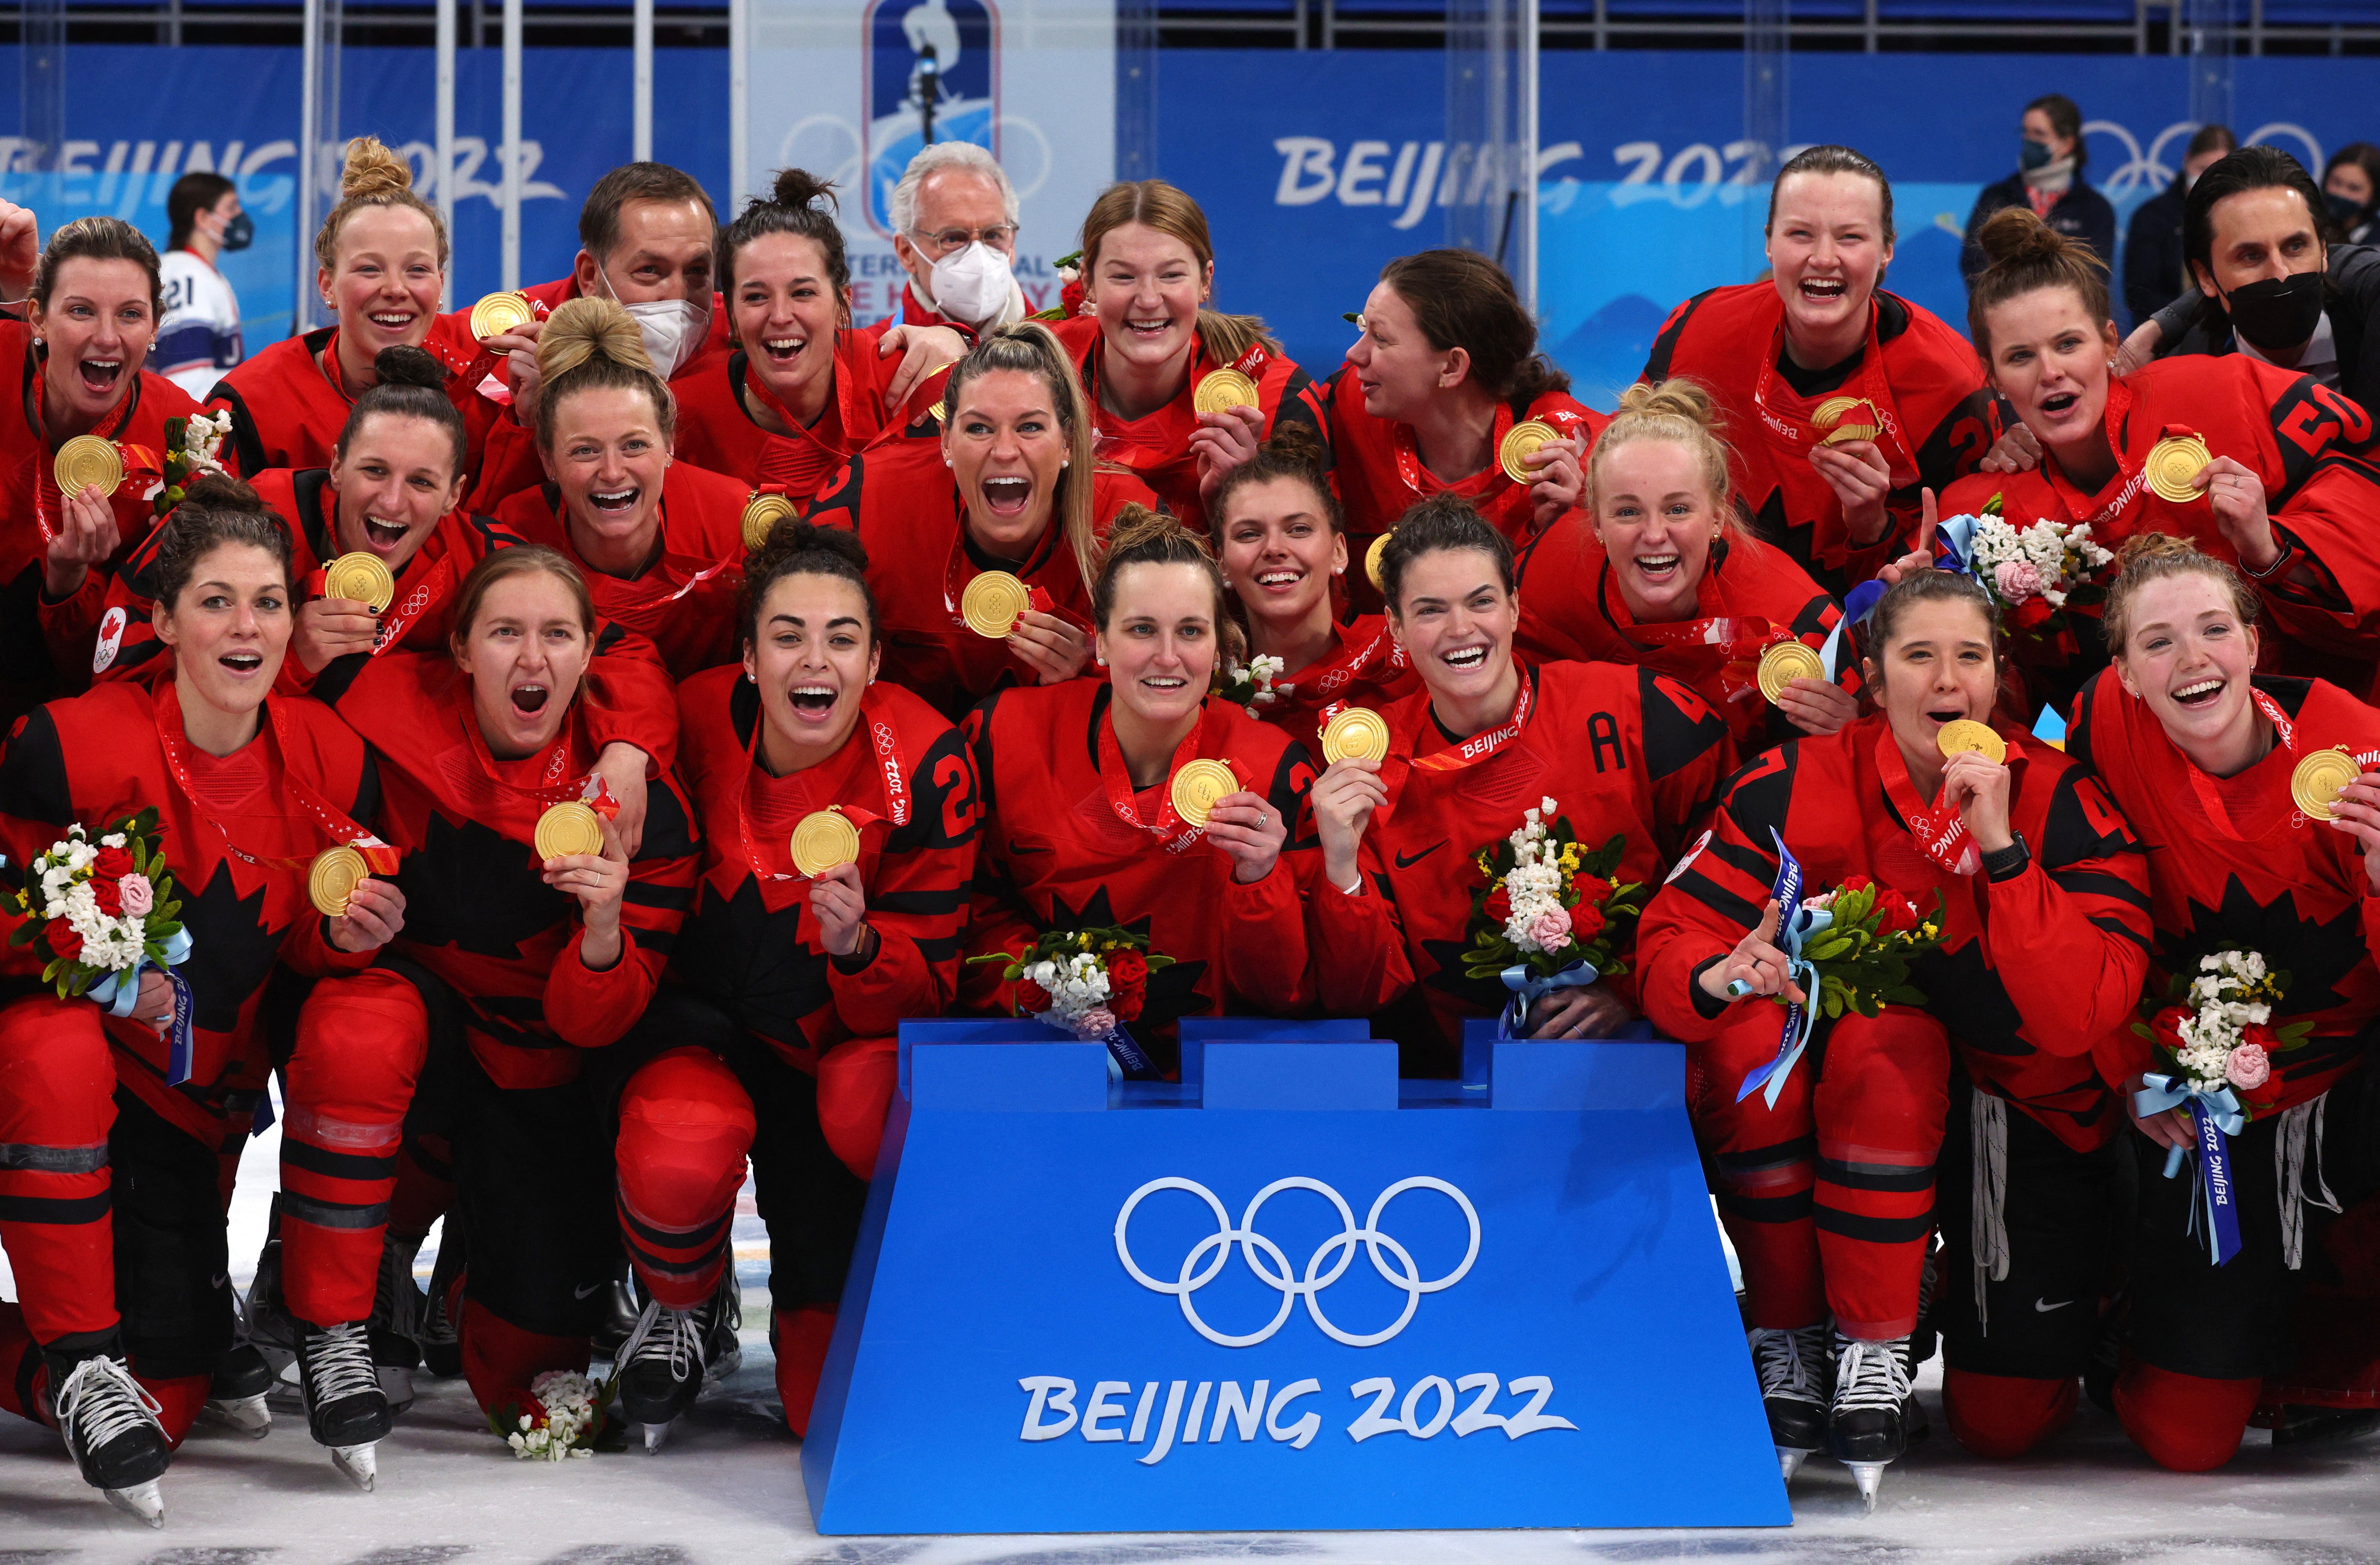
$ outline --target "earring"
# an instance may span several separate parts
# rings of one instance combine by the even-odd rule
[[[1062,458],[1062,471],[1070,467],[1071,463],[1071,458]]]
[[[747,682],[757,684],[757,675],[753,672],[747,670]]]

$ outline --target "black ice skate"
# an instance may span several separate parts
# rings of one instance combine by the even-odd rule
[[[298,1357],[305,1409],[312,1439],[331,1449],[334,1464],[362,1489],[371,1491],[376,1480],[376,1442],[391,1431],[395,1420],[373,1363],[366,1322],[354,1322],[305,1332]]]
[[[375,1299],[368,1325],[370,1351],[379,1382],[394,1413],[403,1413],[414,1401],[413,1372],[421,1361],[420,1337],[426,1300],[413,1279],[413,1266],[421,1241],[385,1233]]]
[[[649,1300],[617,1357],[615,1407],[623,1420],[643,1424],[647,1453],[660,1450],[674,1422],[691,1408],[703,1389],[740,1365],[740,1291],[731,1270],[710,1300],[692,1310],[674,1310]]]
[[[54,1417],[86,1483],[102,1489],[109,1502],[156,1529],[164,1524],[161,1480],[171,1460],[171,1447],[161,1424],[159,1403],[135,1380],[124,1360],[103,1353],[77,1360],[57,1354],[46,1355]]]
[[[1746,1333],[1782,1475],[1789,1484],[1805,1459],[1827,1443],[1828,1399],[1825,1384],[1828,1365],[1827,1327],[1823,1323],[1797,1329],[1754,1327]]]
[[[1907,1406],[1913,1394],[1907,1365],[1907,1339],[1868,1342],[1835,1334],[1836,1381],[1829,1434],[1830,1452],[1852,1471],[1867,1510],[1874,1510],[1884,1466],[1901,1456],[1906,1449]]]
[[[200,1416],[251,1438],[262,1438],[269,1433],[272,1420],[266,1400],[275,1379],[273,1368],[261,1351],[245,1340],[237,1342],[223,1357],[212,1375],[208,1398]]]

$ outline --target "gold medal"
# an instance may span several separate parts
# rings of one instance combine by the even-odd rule
[[[1812,426],[1821,434],[1820,444],[1829,446],[1858,440],[1874,440],[1881,432],[1881,421],[1872,403],[1862,397],[1837,397],[1822,402],[1811,416]]]
[[[1224,368],[1211,372],[1197,383],[1193,398],[1195,410],[1200,413],[1220,413],[1236,407],[1261,407],[1257,383],[1236,369]]]
[[[312,906],[325,917],[337,918],[346,915],[352,892],[370,875],[369,866],[360,852],[352,847],[342,845],[328,850],[315,857],[309,871],[308,890]]]
[[[743,541],[747,551],[757,550],[764,545],[771,532],[779,521],[794,518],[797,514],[792,502],[783,495],[755,491],[748,497],[742,514],[741,525]]]
[[[1813,429],[1822,434],[1832,431],[1860,402],[1860,398],[1845,396],[1837,396],[1821,402],[1812,412],[1810,419]]]
[[[556,858],[577,855],[597,856],[602,852],[601,819],[589,804],[573,800],[549,807],[540,816],[534,831],[534,848],[540,863]]]
[[[1530,471],[1524,460],[1548,443],[1559,441],[1562,436],[1550,425],[1536,419],[1514,423],[1499,446],[1498,458],[1501,469],[1513,483],[1524,484],[1533,484],[1543,474]]]
[[[2335,748],[2311,752],[2299,762],[2290,775],[2290,792],[2297,808],[2311,819],[2327,822],[2336,817],[2332,807],[2343,788],[2362,776],[2362,768],[2344,749]]]
[[[337,556],[324,568],[324,596],[364,602],[375,616],[385,612],[395,596],[395,579],[385,563],[378,556],[358,550]]]
[[[1825,679],[1825,664],[1817,652],[1799,641],[1789,641],[1771,645],[1764,651],[1759,661],[1756,677],[1758,687],[1764,698],[1772,704],[1777,704],[1789,683],[1795,679]]]
[[[1389,727],[1379,714],[1364,707],[1349,707],[1336,714],[1320,731],[1320,743],[1326,765],[1352,756],[1378,761],[1384,759],[1390,744]]]
[[[2193,481],[2212,460],[2211,453],[2202,438],[2192,435],[2160,438],[2146,456],[2143,471],[2148,487],[2160,497],[2173,504],[2185,504],[2202,496]]]
[[[1375,538],[1366,551],[1365,569],[1367,576],[1376,591],[1386,592],[1382,570],[1382,555],[1390,534],[1383,533]]]
[[[492,293],[482,298],[472,307],[469,316],[469,327],[475,338],[482,342],[510,332],[535,320],[534,307],[526,295],[516,291]]]
[[[79,435],[64,442],[54,458],[54,476],[62,496],[70,499],[86,488],[96,488],[103,497],[112,495],[125,477],[120,451],[112,441],[94,435]]]
[[[970,580],[962,595],[961,612],[969,628],[979,635],[992,639],[1005,638],[1029,605],[1029,591],[1018,578],[1005,571],[986,571]]]
[[[1979,752],[1996,765],[2004,763],[2007,752],[2005,740],[1985,724],[1971,719],[1959,719],[1943,725],[1937,733],[1937,748],[1946,759],[1965,752]]]
[[[1241,790],[1241,785],[1230,767],[1219,760],[1194,759],[1176,771],[1171,779],[1170,798],[1177,815],[1195,825],[1206,825],[1215,801]]]
[[[795,866],[804,876],[814,877],[834,867],[856,862],[862,842],[856,826],[838,810],[832,808],[809,813],[797,825],[791,838],[790,849]]]

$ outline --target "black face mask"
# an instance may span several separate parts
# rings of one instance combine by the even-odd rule
[[[2353,228],[2364,216],[2364,207],[2352,198],[2331,192],[2325,198],[2334,218],[2342,228]]]
[[[2054,155],[2048,144],[2029,140],[2020,141],[2020,167],[2028,172],[2041,168],[2054,160]]]
[[[2323,314],[2325,273],[2317,271],[2264,279],[2245,286],[2223,297],[2234,331],[2263,353],[2292,351],[2311,339]]]
[[[253,218],[244,210],[228,220],[220,242],[220,248],[225,251],[237,251],[248,248],[252,241],[254,231]]]

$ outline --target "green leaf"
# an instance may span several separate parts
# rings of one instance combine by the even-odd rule
[[[1840,936],[1823,937],[1809,954],[1811,960],[1819,962],[1828,962],[1842,956],[1852,948],[1852,941]]]

